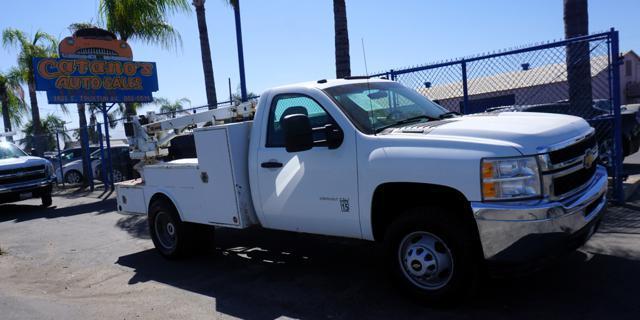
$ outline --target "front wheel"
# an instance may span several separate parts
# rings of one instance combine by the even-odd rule
[[[390,269],[395,280],[403,289],[427,303],[451,303],[463,298],[472,291],[478,279],[479,265],[476,260],[471,238],[461,220],[452,218],[453,212],[446,213],[442,208],[418,208],[409,212],[392,223],[387,232],[385,238],[387,249],[387,257]]]
[[[52,195],[50,190],[49,192],[47,192],[41,196],[42,206],[46,208],[52,205]]]

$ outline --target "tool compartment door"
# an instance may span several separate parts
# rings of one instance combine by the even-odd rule
[[[194,222],[235,226],[240,224],[235,188],[235,184],[226,128],[212,128],[208,130],[198,130],[194,135],[198,160],[198,166],[200,181],[194,191],[198,196],[202,208],[202,212],[194,216]]]

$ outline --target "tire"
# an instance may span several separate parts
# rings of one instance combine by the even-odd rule
[[[64,179],[65,183],[70,184],[78,184],[82,182],[83,181],[83,177],[81,173],[76,170],[72,170],[64,174]]]
[[[479,279],[480,266],[473,238],[462,220],[454,218],[454,213],[433,207],[410,209],[407,213],[391,223],[385,235],[385,240],[387,260],[390,271],[396,283],[406,292],[424,302],[433,305],[450,305],[467,297],[474,289]]]
[[[125,181],[124,176],[121,171],[117,169],[113,169],[113,173],[112,178],[113,176],[113,182],[115,183]]]
[[[165,199],[158,199],[151,203],[148,220],[150,234],[155,247],[162,256],[170,260],[174,260],[190,256],[206,248],[212,248],[213,244],[214,228],[209,226],[182,222],[173,204],[169,201]]]
[[[46,208],[52,205],[52,195],[50,190],[49,192],[48,192],[41,196],[42,206]]]

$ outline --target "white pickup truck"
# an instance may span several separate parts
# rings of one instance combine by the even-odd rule
[[[150,233],[155,247],[166,258],[176,258],[196,247],[203,226],[242,228],[258,225],[266,228],[384,242],[392,274],[405,289],[429,301],[452,300],[469,291],[484,268],[531,263],[576,248],[586,241],[596,229],[606,205],[607,172],[595,162],[598,157],[594,129],[579,117],[536,113],[506,113],[460,116],[449,112],[413,90],[388,80],[343,79],[296,84],[270,89],[261,95],[252,120],[233,123],[241,111],[231,108],[212,110],[197,119],[195,115],[141,125],[136,118],[127,128],[132,158],[142,159],[142,178],[117,184],[117,205],[120,212],[148,214]],[[162,162],[157,160],[170,140],[175,129],[204,120],[215,125],[193,129],[197,158]]]

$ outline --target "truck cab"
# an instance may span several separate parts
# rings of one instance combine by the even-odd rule
[[[489,265],[521,265],[546,258],[581,245],[595,231],[606,203],[607,171],[596,163],[598,149],[593,128],[579,117],[533,113],[502,113],[460,116],[432,102],[417,92],[392,81],[377,79],[323,80],[273,88],[261,95],[253,120],[194,129],[197,158],[144,165],[142,180],[118,184],[119,211],[148,213],[152,239],[162,255],[173,258],[187,251],[189,244],[175,239],[193,239],[195,232],[184,231],[194,225],[244,228],[254,225],[275,229],[384,242],[391,274],[408,291],[430,302],[455,299],[472,288],[479,270]],[[162,122],[135,129],[129,145],[158,145],[137,143],[143,131],[156,133],[168,123]],[[154,154],[146,149],[135,154]],[[211,111],[219,115],[230,110]]]
[[[14,202],[34,198],[40,198],[42,201],[42,205],[46,207],[52,205],[52,186],[55,179],[53,165],[47,160],[42,158],[30,156],[12,143],[6,142],[0,142],[0,204]]]

